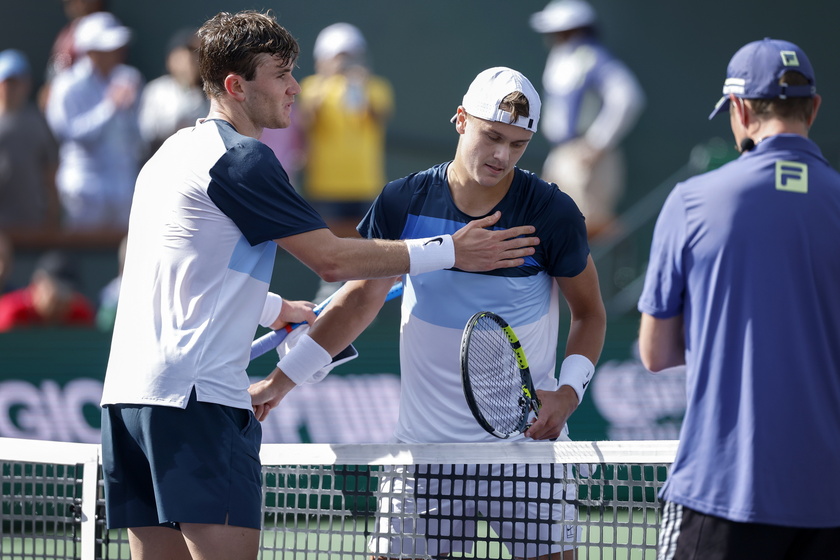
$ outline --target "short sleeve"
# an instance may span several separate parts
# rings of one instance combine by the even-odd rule
[[[661,210],[654,229],[650,255],[643,291],[638,304],[639,311],[657,318],[670,318],[683,313],[686,284],[684,253],[686,238],[686,218],[685,207],[681,193],[680,184],[670,194]]]
[[[287,174],[270,148],[256,140],[233,145],[211,170],[211,182],[208,188],[210,198],[237,226],[252,246],[264,242],[327,227],[322,218],[292,187]]]

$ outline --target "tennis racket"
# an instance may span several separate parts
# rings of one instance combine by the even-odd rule
[[[497,438],[506,439],[524,432],[529,426],[529,419],[531,412],[536,417],[541,404],[537,398],[525,353],[514,331],[506,321],[494,313],[483,311],[471,316],[464,329],[460,351],[462,384],[465,396],[471,412],[482,428]]]
[[[250,361],[278,347],[290,332],[304,323],[295,323],[287,325],[283,328],[268,333],[254,340],[251,346]],[[402,282],[396,282],[387,293],[385,301],[389,301],[401,295],[403,291],[403,286]],[[340,290],[332,294],[314,308],[315,315],[318,315],[331,301]]]

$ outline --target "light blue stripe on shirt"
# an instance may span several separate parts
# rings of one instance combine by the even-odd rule
[[[273,270],[276,251],[276,245],[273,241],[265,242],[252,247],[243,235],[236,244],[229,263],[228,268],[248,275],[267,284],[270,283]]]

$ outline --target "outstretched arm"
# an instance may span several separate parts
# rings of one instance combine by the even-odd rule
[[[521,226],[505,230],[489,230],[500,218],[500,212],[469,223],[452,235],[450,244],[447,236],[441,236],[445,242],[432,244],[427,251],[411,249],[406,241],[342,238],[337,237],[327,229],[320,229],[276,240],[279,245],[300,260],[325,280],[330,282],[371,278],[389,278],[409,273],[418,274],[417,267],[428,262],[430,252],[439,259],[436,268],[426,268],[419,272],[455,267],[468,271],[481,271],[520,266],[524,261],[523,257],[531,255],[539,241],[538,237],[527,237],[534,233],[533,226]]]

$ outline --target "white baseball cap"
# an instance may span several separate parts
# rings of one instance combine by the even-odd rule
[[[110,12],[96,12],[80,18],[74,33],[75,46],[80,52],[97,51],[103,51],[107,52],[116,50],[128,44],[131,38],[131,30],[121,24],[117,18]]]
[[[539,33],[555,33],[590,26],[596,23],[597,17],[596,13],[592,6],[584,0],[553,0],[541,11],[533,14],[530,18],[530,26]]]
[[[476,76],[463,98],[462,105],[465,111],[472,116],[486,120],[512,124],[536,133],[540,115],[541,103],[538,93],[531,83],[524,75],[517,71],[506,67],[494,67],[483,71]],[[511,113],[499,108],[503,100],[512,92],[521,92],[527,98],[529,107],[529,117],[521,116],[515,122],[511,122],[512,118]],[[455,115],[450,121],[455,122]]]
[[[323,29],[317,37],[314,46],[314,56],[316,60],[323,60],[332,58],[342,53],[346,53],[355,56],[360,56],[364,54],[366,49],[366,42],[360,30],[352,24],[342,22],[333,24]]]

